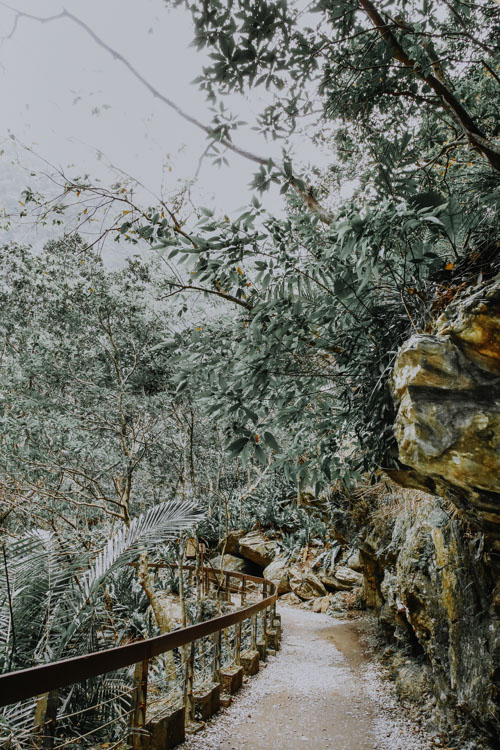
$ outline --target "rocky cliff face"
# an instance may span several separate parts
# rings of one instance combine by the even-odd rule
[[[334,523],[339,539],[358,547],[364,574],[363,597],[366,605],[376,609],[386,645],[386,656],[402,697],[427,702],[429,719],[434,731],[442,730],[452,746],[465,750],[498,746],[495,738],[500,737],[500,590],[495,573],[484,560],[484,536],[462,520],[452,506],[439,498],[419,491],[379,486],[363,497],[338,497],[335,502]],[[472,738],[476,727],[487,738],[484,745]]]
[[[500,552],[500,280],[496,280],[466,299],[453,302],[433,325],[430,334],[415,334],[400,350],[393,373],[392,388],[398,410],[395,427],[400,460],[408,468],[391,474],[394,479],[406,486],[420,487],[450,498],[474,527],[482,530],[489,540],[492,553]]]
[[[500,747],[500,418],[500,282],[498,278],[466,298],[454,301],[426,332],[413,335],[400,350],[392,376],[392,390],[398,411],[395,426],[401,470],[388,473],[403,489],[388,485],[362,491],[346,500],[345,496],[334,499],[334,525],[340,541],[358,547],[363,565],[365,604],[376,609],[388,643],[387,655],[399,688],[406,697],[430,696],[430,715],[434,724],[452,732],[454,748]],[[488,738],[485,745],[467,733],[467,725],[475,726]]]

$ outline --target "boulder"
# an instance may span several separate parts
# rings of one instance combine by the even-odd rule
[[[219,549],[220,551],[224,550],[224,554],[237,555],[239,554],[239,541],[241,537],[245,536],[247,532],[241,528],[236,530],[231,530],[225,538],[219,544]]]
[[[352,550],[347,559],[347,566],[353,570],[358,572],[362,572],[363,568],[362,561],[361,563],[360,555],[358,550]]]
[[[301,599],[297,595],[292,592],[290,592],[280,597],[280,602],[289,605],[293,606],[297,606],[301,604]]]
[[[214,570],[224,569],[237,572],[246,572],[247,568],[245,560],[226,553],[224,556],[219,555],[211,560],[210,563]]]
[[[348,592],[343,592],[339,591],[331,596],[330,603],[328,609],[328,614],[339,613],[344,613],[348,608]]]
[[[308,600],[313,598],[326,596],[327,592],[325,587],[319,577],[309,570],[302,570],[297,567],[292,567],[289,574],[290,578],[290,585],[293,592],[302,600]]]
[[[323,597],[319,597],[313,600],[312,611],[316,613],[326,613],[331,603],[332,594]]]
[[[342,590],[344,587],[338,581],[335,577],[333,573],[327,573],[321,570],[318,575],[321,581],[327,590],[331,591],[335,591]]]
[[[362,574],[346,566],[338,566],[335,570],[335,578],[343,589],[351,589],[357,586],[361,586],[363,582],[363,578]]]
[[[265,568],[263,572],[263,577],[273,582],[277,586],[278,594],[284,594],[290,592],[291,588],[289,580],[289,568],[286,561],[283,559],[277,558]]]
[[[275,556],[277,548],[277,542],[266,538],[260,531],[254,531],[242,536],[239,540],[239,555],[264,568],[272,562]]]

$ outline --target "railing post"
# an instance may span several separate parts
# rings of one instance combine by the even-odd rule
[[[244,606],[246,601],[246,578],[242,578],[241,591],[241,606]]]
[[[145,731],[146,719],[147,697],[148,675],[148,668],[149,662],[147,658],[146,660],[139,662],[135,665],[134,678],[134,689],[133,708],[131,716],[132,742],[132,746],[133,750],[141,750],[145,745],[146,735]]]
[[[195,643],[191,642],[188,647],[188,653],[185,659],[184,688],[184,699],[186,723],[194,721],[195,715],[195,708],[193,694],[194,672]]]
[[[253,615],[252,616],[251,639],[251,650],[253,651],[257,650],[257,614]]]
[[[50,750],[54,747],[57,719],[57,713],[59,698],[59,691],[55,690],[44,694],[38,698],[35,711],[34,724],[35,733],[34,742],[34,747],[41,750]]]
[[[242,628],[242,623],[240,622],[235,625],[235,664],[240,667],[241,661],[241,650]]]
[[[225,575],[226,601],[231,601],[230,587],[230,583],[231,577],[230,573],[226,573]]]
[[[267,635],[267,619],[268,611],[266,607],[263,611],[262,623],[263,633],[264,643]],[[264,600],[267,596],[267,584],[264,580],[263,586],[263,590],[262,597]]]
[[[212,674],[212,678],[214,683],[221,683],[221,649],[222,633],[220,630],[213,634],[214,654]]]

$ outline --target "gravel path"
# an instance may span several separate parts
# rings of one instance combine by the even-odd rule
[[[180,748],[186,750],[426,750],[433,746],[406,717],[361,650],[353,621],[333,620],[329,617],[304,610],[282,606],[283,640],[282,649],[276,657],[269,657],[267,666],[248,682],[235,697],[230,707],[214,717],[205,729],[188,739]]]

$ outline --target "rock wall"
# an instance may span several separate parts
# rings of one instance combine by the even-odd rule
[[[387,472],[404,490],[388,485],[360,491],[355,496],[334,498],[334,526],[339,539],[359,549],[364,573],[364,602],[376,610],[388,644],[387,654],[402,692],[412,697],[417,692],[430,695],[432,721],[450,731],[461,749],[483,747],[479,740],[467,739],[467,725],[474,725],[489,738],[484,746],[500,748],[500,291],[499,277],[466,296],[455,299],[424,333],[415,334],[401,347],[393,372],[391,386],[397,410],[395,433],[399,450],[400,469]]]
[[[500,281],[496,280],[467,297],[456,301],[434,322],[429,333],[415,335],[401,348],[393,371],[392,390],[398,408],[395,430],[402,470],[390,473],[395,480],[406,486],[420,487],[448,497],[475,528],[485,531],[492,554],[500,553]]]
[[[354,497],[347,502],[345,496],[335,502],[334,523],[339,538],[358,547],[363,565],[365,605],[376,609],[386,645],[390,664],[403,697],[421,700],[423,696],[429,696],[430,720],[434,728],[461,738],[459,748],[497,747],[496,738],[500,737],[500,584],[490,566],[484,562],[484,537],[461,520],[452,507],[436,497],[416,491],[388,488],[385,492],[379,487],[365,503]],[[489,738],[484,746],[465,739],[470,727],[476,727]]]

